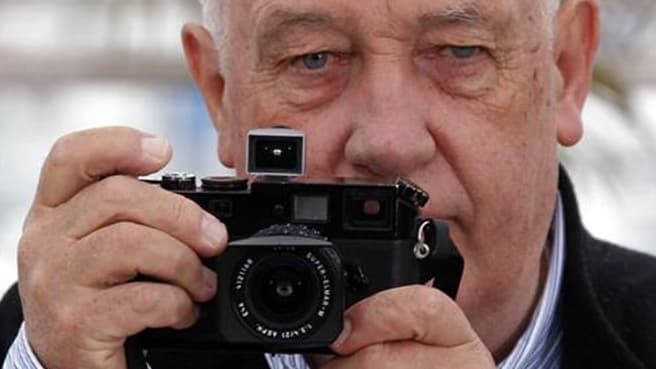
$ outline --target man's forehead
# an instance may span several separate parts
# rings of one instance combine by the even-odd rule
[[[252,22],[258,23],[268,21],[273,17],[281,17],[295,13],[326,15],[335,18],[347,18],[351,16],[356,16],[361,12],[368,14],[374,12],[378,15],[384,13],[390,17],[413,16],[421,20],[420,14],[446,14],[461,15],[462,17],[501,18],[509,20],[519,13],[530,11],[543,1],[527,0],[404,0],[360,0],[356,1],[348,0],[241,0],[237,1],[225,0],[218,0],[231,3],[232,7],[236,6],[240,8],[237,13],[241,16],[245,16]],[[231,16],[238,15],[231,12]],[[350,12],[345,12],[346,8]]]

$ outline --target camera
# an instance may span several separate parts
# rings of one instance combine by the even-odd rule
[[[247,172],[256,179],[225,177],[209,177],[201,179],[199,187],[195,176],[183,174],[167,174],[152,183],[191,199],[226,224],[230,238],[227,249],[218,257],[203,262],[218,273],[219,288],[215,297],[202,305],[199,321],[187,330],[149,329],[136,336],[139,347],[146,349],[161,348],[258,351],[267,352],[323,352],[341,333],[344,309],[382,290],[406,285],[424,283],[439,274],[440,288],[453,295],[459,282],[462,263],[449,238],[446,224],[419,218],[419,210],[429,199],[428,194],[410,181],[401,178],[389,183],[361,180],[304,178],[305,142],[303,133],[283,128],[253,130],[248,135]]]

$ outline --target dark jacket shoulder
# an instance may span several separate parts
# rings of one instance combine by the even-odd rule
[[[563,293],[564,368],[656,368],[656,282],[656,258],[596,239],[589,234],[582,225],[572,185],[565,173],[561,170],[560,189],[565,209],[566,245],[567,249]]]
[[[3,362],[5,357],[17,334],[23,319],[22,311],[17,284],[14,284],[6,293],[0,303],[0,363]]]

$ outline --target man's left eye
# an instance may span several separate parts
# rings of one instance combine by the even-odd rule
[[[299,60],[302,62],[303,66],[309,70],[317,70],[322,68],[327,65],[329,56],[328,53],[322,52],[318,53],[313,53],[302,55]]]
[[[448,46],[445,51],[448,52],[452,56],[458,59],[468,59],[473,57],[480,53],[481,48],[476,46]]]

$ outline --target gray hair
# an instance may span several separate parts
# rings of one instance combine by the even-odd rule
[[[227,37],[226,30],[227,26],[226,24],[228,19],[222,15],[225,11],[225,0],[199,0],[202,7],[203,22],[205,26],[211,34],[218,50],[223,51],[224,48],[227,41]]]
[[[222,58],[225,53],[225,47],[228,42],[226,30],[228,27],[229,18],[224,16],[227,0],[199,0],[202,7],[203,21],[205,26],[211,33],[217,49],[220,51]],[[545,0],[543,11],[546,19],[552,19],[559,7],[569,0]],[[553,27],[546,26],[549,33],[549,37],[552,38],[554,33]]]

